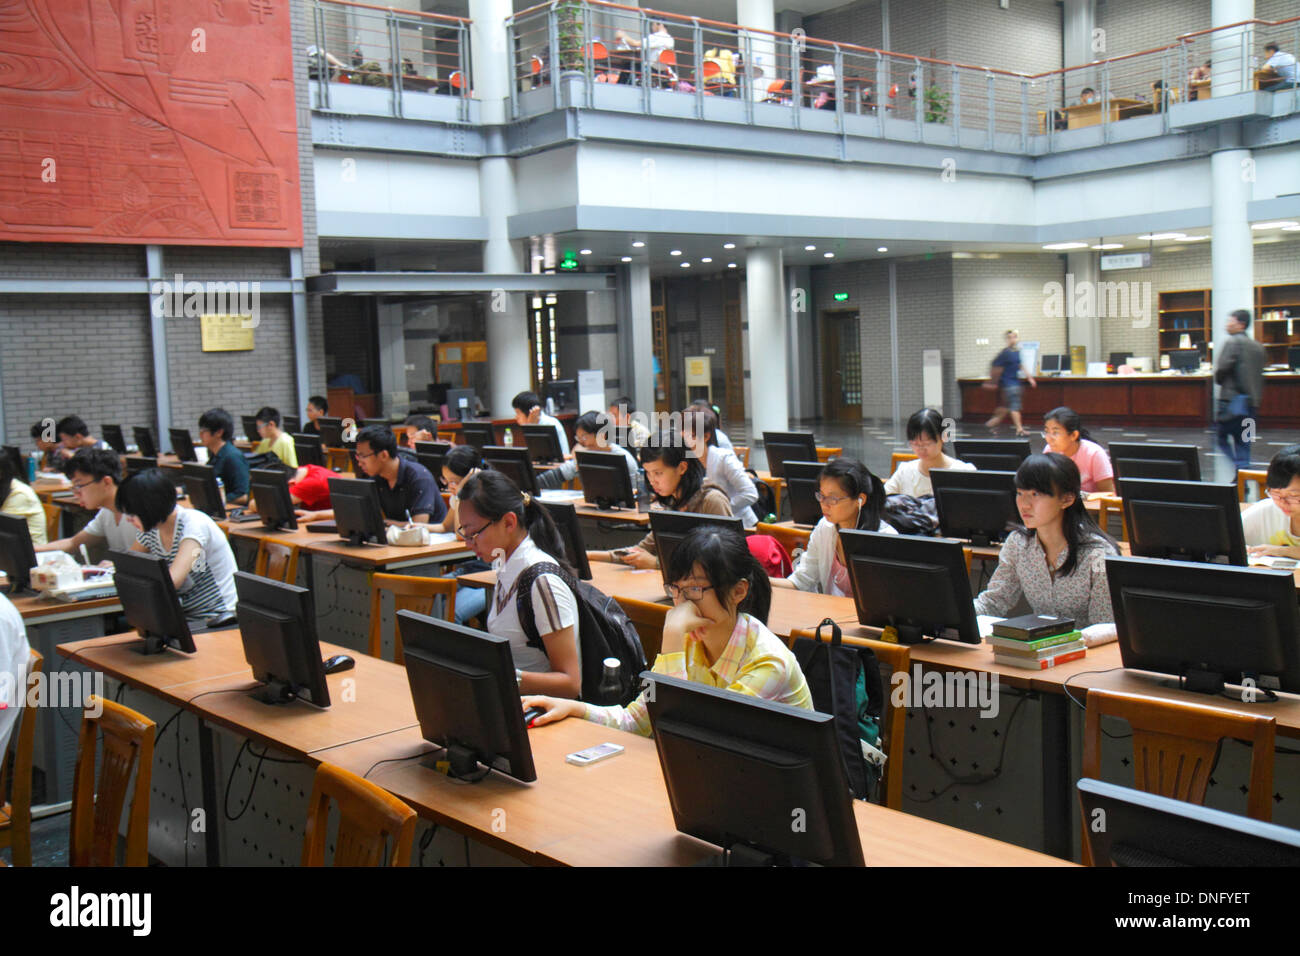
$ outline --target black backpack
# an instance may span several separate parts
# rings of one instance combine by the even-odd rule
[[[775,497],[770,486],[761,480],[753,469],[746,469],[746,474],[750,477],[758,496],[758,500],[753,509],[759,521],[764,523],[779,521],[780,516],[776,512],[776,506]]]
[[[531,588],[540,574],[555,574],[567,585],[576,598],[581,658],[582,700],[600,706],[629,704],[640,692],[639,676],[647,667],[644,651],[635,628],[615,600],[607,596],[587,582],[577,581],[554,562],[543,562],[527,566],[516,579],[516,606],[518,616],[529,646],[546,652],[534,620],[531,605]],[[612,699],[602,699],[597,692],[603,676],[603,660],[615,656],[620,662],[620,690]]]

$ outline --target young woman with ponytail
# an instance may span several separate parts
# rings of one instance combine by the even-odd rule
[[[1113,467],[1105,449],[1093,441],[1089,433],[1083,426],[1077,413],[1070,408],[1062,406],[1052,410],[1045,415],[1043,435],[1046,443],[1045,451],[1055,452],[1071,459],[1080,473],[1081,489],[1084,493],[1097,492],[1115,492]]]
[[[501,473],[486,469],[467,479],[459,488],[458,534],[479,558],[494,565],[498,573],[487,621],[488,632],[509,639],[521,693],[541,693],[573,699],[581,693],[581,666],[577,637],[577,608],[575,596],[561,578],[554,574],[541,574],[534,579],[528,605],[544,649],[530,646],[518,614],[516,586],[520,573],[533,564],[553,562],[575,577],[559,533],[547,510]]]

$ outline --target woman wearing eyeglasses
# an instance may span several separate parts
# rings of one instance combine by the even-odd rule
[[[929,473],[933,469],[946,469],[960,471],[974,471],[974,465],[946,455],[943,435],[944,425],[942,415],[935,408],[924,408],[911,415],[906,426],[906,433],[909,445],[918,458],[901,462],[885,483],[885,495],[903,494],[918,498],[934,495]]]
[[[882,483],[859,461],[841,457],[829,461],[819,474],[819,490],[816,494],[823,516],[812,532],[807,547],[790,577],[772,580],[774,585],[839,596],[852,596],[852,586],[842,545],[839,538],[839,529],[861,530],[897,535],[897,530],[881,518],[885,495]]]
[[[557,563],[572,579],[576,579],[555,524],[544,507],[498,471],[484,470],[465,480],[459,488],[458,535],[481,560],[491,563],[498,573],[488,614],[487,631],[509,640],[520,691],[572,698],[581,694],[581,669],[577,637],[577,606],[573,592],[563,578],[551,572],[534,577],[528,600],[522,602],[531,621],[520,621],[517,591],[520,576],[531,564]]]
[[[1074,462],[1080,473],[1082,493],[1114,492],[1115,488],[1113,467],[1105,450],[1091,439],[1089,432],[1083,427],[1079,415],[1070,408],[1062,406],[1052,410],[1045,415],[1043,435],[1048,451],[1064,455]]]
[[[1242,518],[1246,545],[1251,555],[1268,555],[1300,558],[1300,443],[1281,449],[1270,462],[1265,481],[1267,495],[1243,511]]]
[[[799,665],[784,643],[765,626],[771,598],[769,578],[750,552],[743,535],[730,529],[700,526],[684,537],[668,561],[674,607],[666,615],[661,650],[653,665],[653,672],[805,709],[813,709],[811,695]],[[645,691],[627,706],[597,707],[578,701],[526,695],[522,701],[523,708],[542,707],[546,711],[533,722],[540,725],[573,716],[647,736],[651,734]]]

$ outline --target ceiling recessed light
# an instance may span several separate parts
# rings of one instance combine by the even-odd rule
[[[1161,232],[1163,233],[1146,234],[1138,236],[1137,239],[1145,241],[1157,241],[1177,239],[1186,234],[1179,232]]]
[[[678,256],[682,255],[681,250],[674,249],[670,251],[670,256]]]
[[[1099,243],[1091,246],[1090,248],[1094,250],[1107,250],[1124,248],[1122,243]]]
[[[628,256],[624,256],[620,258],[622,262],[627,263],[632,261],[632,257]]]
[[[825,258],[834,258],[835,253],[831,252],[825,252],[823,254]]]
[[[689,268],[691,267],[691,263],[689,262],[683,262],[679,264],[683,268]]]
[[[733,269],[737,268],[737,264],[735,262],[731,262],[727,264],[727,268],[732,269]]]
[[[713,261],[711,257],[702,257],[701,262],[704,263],[710,263]]]
[[[736,244],[732,242],[724,243],[723,249],[730,250],[735,248]]]
[[[1292,232],[1300,232],[1300,224],[1299,224],[1282,227],[1281,231]]]
[[[581,255],[591,255],[593,250],[589,249],[583,249],[579,251]]]
[[[884,253],[888,251],[888,249],[886,246],[877,247],[877,253]]]
[[[533,259],[535,260],[533,261],[544,261],[544,256],[540,255],[534,255]]]
[[[816,251],[816,246],[812,244],[808,244],[810,245],[805,245],[804,250],[807,251]]]
[[[1197,235],[1193,236],[1182,236],[1177,238],[1176,241],[1181,242],[1196,242],[1210,239],[1210,235]]]
[[[1255,230],[1275,229],[1273,228],[1284,229],[1299,225],[1296,221],[1286,220],[1288,221],[1274,221],[1252,224],[1251,228]]]
[[[645,246],[645,242],[641,241],[636,241],[632,243],[633,248],[642,248]]]
[[[1041,247],[1045,250],[1063,250],[1087,248],[1088,243],[1080,242],[1061,242],[1057,243],[1045,244]]]

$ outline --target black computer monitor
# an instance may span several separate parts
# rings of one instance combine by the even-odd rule
[[[677,830],[723,849],[721,861],[733,865],[812,864],[862,866],[865,862],[833,716],[648,672],[641,675],[652,683],[648,706],[656,746]],[[801,826],[791,826],[792,807],[802,809]]]
[[[281,704],[299,698],[322,708],[331,705],[315,622],[315,609],[310,590],[244,572],[235,572],[234,580],[238,597],[237,618],[246,660],[252,669],[254,679],[263,684],[251,695],[267,704]]]
[[[342,422],[341,418],[322,417],[317,420],[317,428],[324,447],[333,448],[342,448],[349,447],[344,441]]]
[[[283,431],[290,434],[298,433],[302,431],[300,416],[292,415],[283,415],[281,425]]]
[[[486,447],[495,444],[495,426],[488,422],[463,422],[462,427],[462,433],[465,443],[472,445],[482,452]]]
[[[115,424],[112,425],[106,424],[101,426],[101,432],[104,441],[108,443],[112,449],[120,455],[127,455],[127,446],[121,425]]]
[[[189,623],[183,611],[171,577],[168,562],[160,556],[138,552],[110,551],[107,557],[115,564],[114,583],[128,624],[139,632],[143,642],[136,649],[142,654],[157,654],[171,646],[186,653],[196,653],[196,648]]]
[[[521,490],[535,496],[540,494],[535,471],[527,449],[518,447],[487,445],[482,450],[483,460],[489,466],[505,475]]]
[[[509,639],[404,610],[397,612],[397,623],[405,651],[405,666],[422,737],[441,748],[424,758],[426,767],[442,760],[450,763],[450,776],[472,780],[481,779],[491,768],[526,783],[537,779],[522,711]]]
[[[602,510],[636,507],[636,496],[628,470],[626,458],[622,453],[614,451],[609,452],[578,450],[574,453],[585,501]]]
[[[246,439],[251,442],[256,443],[260,441],[261,437],[257,428],[257,420],[255,415],[241,415],[241,423],[244,430]]]
[[[875,627],[895,626],[901,643],[918,643],[928,638],[943,638],[973,644],[981,643],[962,543],[956,539],[932,538],[843,529],[839,532],[850,574],[860,624]]]
[[[427,468],[434,477],[440,490],[446,490],[447,486],[442,474],[443,466],[447,455],[454,446],[444,442],[432,442],[416,441],[414,445],[417,462]]]
[[[1178,677],[1185,689],[1219,694],[1225,683],[1240,684],[1243,677],[1251,677],[1261,691],[1279,690],[1300,694],[1300,625],[1293,572],[1261,568],[1242,568],[1146,558],[1107,556],[1106,571],[1124,667]]]
[[[650,511],[649,516],[651,530],[654,536],[665,592],[673,582],[669,580],[669,567],[672,555],[680,541],[694,529],[701,526],[714,526],[731,529],[744,535],[743,523],[741,517],[709,515],[672,511]]]
[[[1105,826],[1084,826],[1094,867],[1300,867],[1300,831],[1249,817],[1083,777],[1077,783],[1082,819],[1087,823],[1104,819]]]
[[[133,434],[139,455],[143,457],[156,459],[158,455],[157,445],[154,441],[151,427],[133,426]]]
[[[139,472],[159,467],[156,457],[134,456],[127,456],[125,460],[127,478]]]
[[[781,478],[785,477],[784,464],[786,460],[805,461],[818,461],[814,434],[805,432],[774,432],[763,431],[763,438],[767,459],[769,473],[774,477]]]
[[[549,397],[556,412],[577,410],[578,396],[576,380],[558,379],[544,384],[541,397],[544,403]]]
[[[522,426],[523,433],[527,450],[533,461],[545,463],[562,461],[564,456],[559,439],[559,434],[556,426],[539,424]]]
[[[192,439],[188,430],[181,428],[168,428],[169,438],[173,452],[181,462],[197,462],[197,457]]]
[[[575,506],[568,503],[545,501],[540,501],[543,507],[548,511],[555,522],[560,533],[569,561],[576,569],[580,580],[592,580],[592,574],[587,556],[585,543],[578,520]]]
[[[328,482],[330,490],[330,497],[340,538],[355,546],[360,546],[370,541],[380,544],[386,544],[386,526],[376,483],[369,478],[363,479],[330,478]]]
[[[1127,478],[1118,484],[1132,554],[1137,556],[1246,566],[1248,562],[1236,485],[1207,483],[1196,481],[1167,481]]]
[[[1170,359],[1170,368],[1185,373],[1198,371],[1201,360],[1201,351],[1195,348],[1174,350],[1167,353]]]
[[[250,470],[250,498],[254,502],[263,526],[271,530],[296,530],[298,526],[295,513],[295,509],[289,489],[289,474],[280,468]]]
[[[448,389],[446,396],[446,404],[451,417],[465,423],[471,421],[476,415],[478,401],[475,391],[471,389]]]
[[[1040,356],[1040,372],[1043,374],[1052,374],[1061,372],[1061,360],[1062,356],[1058,353],[1047,353]]]
[[[1289,368],[1293,371],[1300,371],[1300,346],[1289,346],[1287,363]]]
[[[0,513],[0,570],[7,575],[11,595],[30,590],[30,572],[37,562],[29,527],[25,518]]]
[[[965,539],[982,546],[1003,540],[1010,529],[1019,524],[1019,513],[1016,507],[1014,473],[1006,471],[962,471],[946,469],[932,469],[930,475],[941,534],[947,537]]]
[[[1109,445],[1109,455],[1117,479],[1132,478],[1189,481],[1200,481],[1201,475],[1197,446],[1159,443],[1130,443],[1114,442]]]
[[[428,384],[427,393],[427,401],[437,409],[441,409],[441,406],[448,403],[448,394],[451,387],[448,383],[442,383],[432,382]]]
[[[182,482],[192,507],[207,514],[216,520],[223,520],[227,517],[222,493],[217,484],[215,472],[212,466],[190,462],[182,463]]]
[[[998,440],[994,439],[957,439],[954,443],[953,455],[959,460],[972,464],[979,471],[1004,471],[1015,472],[1032,451],[1029,439]]]
[[[1109,354],[1108,368],[1108,372],[1113,374],[1118,372],[1120,366],[1127,364],[1130,356],[1130,352],[1113,352]]]
[[[790,502],[793,522],[798,525],[816,525],[822,518],[821,504],[815,497],[820,488],[820,475],[825,465],[817,461],[798,461],[788,460],[783,463],[787,488],[787,497]]]
[[[308,465],[315,465],[325,468],[325,458],[323,450],[323,441],[320,435],[314,435],[306,433],[295,433],[291,435],[294,443],[297,461],[299,466]]]

